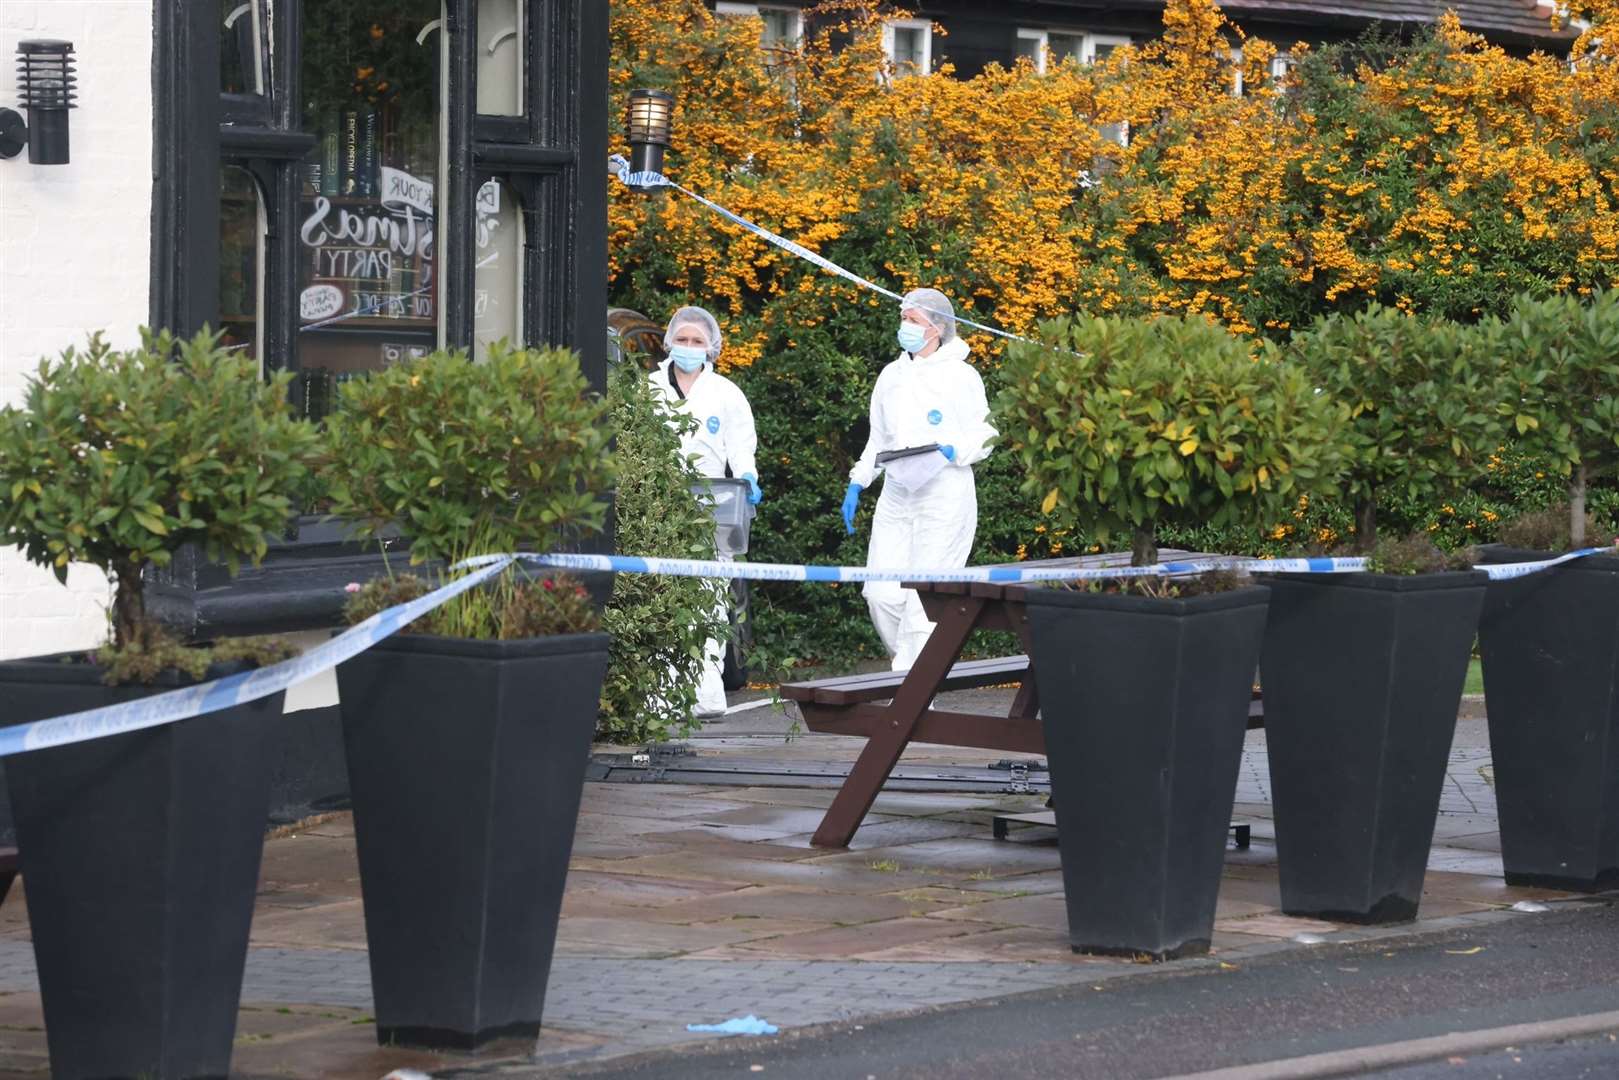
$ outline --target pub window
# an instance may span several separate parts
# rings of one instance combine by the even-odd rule
[[[263,325],[261,320],[265,227],[264,207],[257,182],[249,172],[239,166],[227,165],[221,169],[220,193],[219,324],[223,345],[233,351],[240,350],[262,362]]]
[[[530,0],[226,0],[219,5],[219,205],[212,251],[164,251],[174,267],[206,266],[210,293],[186,286],[202,303],[193,325],[211,322],[230,347],[251,350],[266,370],[292,370],[295,399],[311,418],[324,416],[340,383],[446,345],[482,355],[493,341],[581,346],[591,376],[599,381],[599,332],[584,340],[596,322],[580,305],[603,302],[596,285],[582,302],[568,273],[589,273],[601,255],[571,224],[577,215],[597,213],[601,193],[581,188],[576,144],[601,145],[594,131],[581,131],[570,92],[584,41],[595,56],[597,12],[586,12],[583,30],[572,27],[568,3]],[[180,0],[159,0],[183,22],[193,10]],[[176,139],[195,139],[194,129],[176,128]]]
[[[439,199],[442,35],[438,0],[304,0],[302,15],[300,79],[303,129],[315,137],[317,150],[304,163],[298,225],[299,252],[297,362],[310,400],[330,399],[330,387],[397,361],[431,352],[439,343],[439,280],[436,242]]]
[[[524,4],[516,0],[478,0],[477,23],[479,38],[477,45],[477,113],[487,115],[521,115],[524,110]]]
[[[512,183],[503,177],[490,177],[480,186],[476,202],[477,230],[474,299],[474,324],[475,354],[482,355],[492,343],[503,340],[519,343],[523,338],[522,309],[522,275],[523,229],[522,215]]]
[[[269,28],[264,9],[265,0],[219,0],[221,13],[220,46],[221,92],[228,95],[260,95],[266,92]]]

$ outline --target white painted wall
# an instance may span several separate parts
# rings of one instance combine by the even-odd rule
[[[148,315],[152,146],[152,69],[153,5],[151,0],[0,0],[0,106],[15,107],[14,56],[19,39],[56,38],[73,41],[77,58],[79,106],[71,115],[71,163],[64,166],[32,166],[25,153],[0,163],[0,405],[20,402],[25,376],[43,355],[51,355],[100,328],[116,346],[133,344]],[[0,549],[0,659],[94,646],[104,637],[108,585],[94,568],[74,566],[66,589],[46,570],[29,565],[16,549]]]

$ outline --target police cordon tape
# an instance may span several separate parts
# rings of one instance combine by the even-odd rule
[[[396,632],[408,623],[500,572],[516,560],[508,555],[482,564],[479,568],[420,598],[386,609],[289,661],[124,703],[0,729],[0,757],[154,727],[261,699],[333,668]]]
[[[0,729],[0,758],[155,727],[262,699],[333,668],[388,637],[416,619],[518,562],[551,569],[753,580],[836,583],[877,581],[998,583],[1124,579],[1152,576],[1188,576],[1221,569],[1259,573],[1349,573],[1365,571],[1364,558],[1261,559],[1241,557],[1211,557],[1145,566],[1056,567],[1011,565],[934,569],[883,568],[730,562],[616,555],[505,553],[473,557],[450,568],[466,574],[418,599],[386,609],[289,661],[132,701]],[[1493,580],[1518,578],[1595,554],[1615,554],[1616,548],[1588,548],[1543,561],[1477,566]]]
[[[904,297],[843,267],[789,239],[771,231],[702,196],[657,172],[631,172],[628,161],[621,155],[613,155],[609,160],[610,168],[622,184],[640,190],[667,187],[678,191],[736,225],[777,247],[832,274],[902,304]],[[913,305],[924,311],[953,319],[958,323],[1005,339],[1029,343],[1030,339],[992,326],[974,321],[954,312],[939,311],[920,305]]]
[[[593,572],[645,573],[676,576],[726,578],[751,580],[849,583],[873,581],[995,583],[1096,580],[1162,576],[1186,576],[1220,569],[1251,573],[1344,573],[1365,572],[1367,559],[1360,557],[1265,559],[1237,556],[1207,556],[1192,560],[1170,561],[1143,567],[1119,566],[1070,567],[1003,565],[938,569],[915,569],[734,562],[634,556],[557,553],[544,554],[520,553],[514,557],[527,563],[553,569]],[[1614,554],[1619,548],[1588,548],[1543,561],[1475,565],[1493,581],[1524,576],[1595,554]],[[482,567],[487,560],[511,558],[505,554],[466,559],[455,568]]]

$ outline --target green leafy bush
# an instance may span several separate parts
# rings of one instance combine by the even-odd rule
[[[474,541],[513,551],[521,543],[545,549],[574,531],[599,531],[607,508],[601,494],[611,481],[604,403],[590,392],[575,355],[567,350],[514,348],[500,342],[490,348],[486,359],[473,364],[462,351],[439,351],[415,361],[395,365],[342,386],[341,408],[328,418],[326,472],[331,482],[332,513],[352,521],[362,536],[372,536],[396,524],[410,540],[412,564],[461,556]]]
[[[690,731],[705,641],[724,637],[728,626],[718,615],[724,586],[708,579],[620,574],[602,620],[613,636],[598,725],[602,736],[623,742],[654,741]],[[638,555],[711,559],[715,553],[715,520],[692,494],[690,485],[701,477],[680,452],[680,439],[655,401],[644,372],[631,362],[614,369],[609,386],[610,419],[616,440],[618,483],[615,504],[615,545],[621,551]],[[685,424],[696,424],[690,416],[680,417]]]
[[[1341,436],[1337,407],[1313,391],[1302,370],[1269,357],[1252,358],[1247,344],[1204,318],[1080,318],[1043,324],[1041,344],[1014,344],[1008,354],[1005,385],[997,400],[998,427],[1025,470],[1022,492],[1040,498],[1042,511],[1055,526],[1081,528],[1104,544],[1119,535],[1131,534],[1134,565],[1156,562],[1157,530],[1166,525],[1224,525],[1259,521],[1289,506],[1300,494],[1325,489],[1338,474]]]
[[[1352,316],[1333,314],[1291,340],[1279,355],[1307,370],[1313,382],[1339,403],[1346,417],[1349,460],[1344,493],[1355,502],[1357,550],[1369,551],[1376,545],[1378,501],[1393,495],[1433,505],[1485,471],[1482,463],[1499,444],[1505,429],[1498,412],[1501,396],[1496,335],[1488,324],[1470,329],[1445,320],[1409,316],[1397,310],[1373,306]]]
[[[144,612],[143,568],[168,564],[176,550],[191,543],[233,567],[264,556],[269,536],[285,530],[291,510],[288,494],[304,477],[317,436],[312,426],[293,417],[286,404],[287,375],[262,380],[254,360],[218,347],[217,338],[203,332],[187,342],[143,331],[141,347],[115,351],[97,334],[82,351],[69,348],[56,360],[43,360],[27,382],[23,406],[0,409],[0,536],[65,581],[71,562],[89,563],[109,574],[117,584],[111,614],[113,649],[152,651],[164,642],[162,631]]]
[[[330,482],[331,513],[350,521],[362,538],[396,525],[409,541],[412,564],[529,547],[545,551],[560,542],[601,528],[607,506],[602,496],[612,477],[604,403],[590,392],[575,355],[565,350],[513,348],[502,343],[491,347],[485,360],[471,363],[463,351],[440,351],[419,360],[393,366],[344,386],[341,407],[327,418],[325,472]],[[443,619],[463,637],[499,638],[503,619],[497,600],[504,590],[537,587],[512,570],[490,589],[469,591],[443,607]]]
[[[1569,482],[1567,543],[1577,549],[1587,542],[1588,491],[1592,480],[1619,474],[1619,290],[1596,293],[1587,304],[1568,294],[1539,300],[1523,297],[1515,303],[1502,328],[1501,339],[1508,366],[1508,389],[1513,395],[1513,421],[1521,440],[1549,456]]]

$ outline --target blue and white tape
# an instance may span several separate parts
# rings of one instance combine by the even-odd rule
[[[584,572],[644,573],[675,576],[797,582],[850,583],[875,582],[996,583],[1067,581],[1191,575],[1219,569],[1244,571],[1338,573],[1363,571],[1365,560],[1358,558],[1263,560],[1239,557],[1219,557],[1160,563],[1143,567],[1127,566],[1060,567],[1005,565],[945,568],[891,568],[738,562],[598,554],[519,554],[521,561],[548,568]],[[481,566],[481,560],[469,560],[459,566]]]
[[[621,155],[613,155],[609,160],[610,168],[620,181],[629,187],[640,189],[667,187],[678,191],[731,222],[773,245],[838,277],[897,302],[903,302],[903,296],[871,281],[794,242],[755,223],[675,182],[658,172],[629,172],[629,162]],[[1029,338],[963,317],[959,313],[935,311],[918,304],[913,306],[930,313],[953,319],[959,324],[1009,340],[1029,342]]]
[[[499,556],[482,563],[478,569],[422,597],[385,610],[295,658],[266,667],[124,703],[43,720],[0,728],[0,757],[145,729],[209,713],[270,696],[338,665],[394,633],[407,624],[501,571],[514,560],[511,556]]]
[[[1579,559],[1600,554],[1619,554],[1619,545],[1612,548],[1584,548],[1551,559],[1527,562],[1477,565],[1475,569],[1485,572],[1491,580],[1508,580],[1522,577]]]
[[[561,570],[618,572],[754,580],[852,583],[872,581],[998,583],[1098,580],[1199,574],[1217,569],[1249,573],[1364,573],[1367,560],[1361,557],[1263,559],[1232,556],[1165,562],[1147,566],[1056,567],[1007,565],[954,568],[887,568],[734,562],[613,555],[563,554],[520,554],[517,558],[535,565]],[[1594,554],[1613,553],[1615,549],[1587,548],[1552,559],[1530,562],[1474,566],[1493,580],[1515,579]],[[482,565],[477,560],[470,560],[462,566]]]
[[[469,558],[452,568],[470,572],[425,596],[385,610],[294,659],[252,671],[119,704],[0,729],[0,757],[159,726],[267,697],[341,664],[435,608],[520,561],[552,569],[754,580],[852,583],[870,581],[996,583],[1091,580],[1190,575],[1220,569],[1260,573],[1351,573],[1365,571],[1365,558],[1260,559],[1241,557],[1215,557],[1166,562],[1145,567],[1126,566],[1064,567],[1010,565],[954,568],[884,568],[731,562],[617,555],[505,553]],[[1595,554],[1613,554],[1616,549],[1588,548],[1548,560],[1479,566],[1493,581],[1518,578]]]

